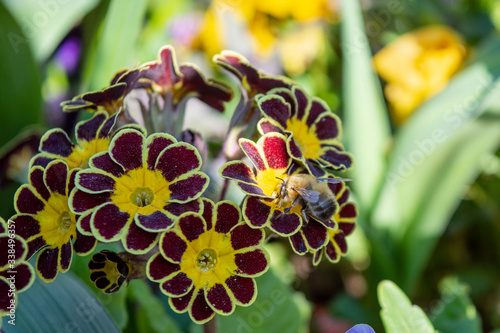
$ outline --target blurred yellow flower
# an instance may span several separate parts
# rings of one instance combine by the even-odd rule
[[[403,35],[379,51],[374,57],[375,69],[387,83],[384,91],[391,108],[393,120],[398,125],[402,124],[412,112],[423,102],[436,94],[445,87],[450,79],[461,68],[466,52],[465,45],[458,33],[445,26],[428,26]]]
[[[249,34],[239,33],[237,42],[250,44],[256,55],[262,57],[270,57],[275,51],[279,51],[285,70],[293,75],[302,73],[310,62],[321,52],[324,32],[321,26],[316,24],[319,21],[332,20],[335,15],[335,8],[330,8],[327,0],[312,0],[307,2],[298,0],[212,0],[204,16],[198,37],[194,41],[194,48],[203,49],[210,57],[226,48],[236,48],[230,42],[228,36],[232,34],[237,30],[246,30]],[[298,23],[299,27],[288,34],[281,34],[280,29],[290,20]],[[295,45],[294,51],[290,52],[290,45]]]

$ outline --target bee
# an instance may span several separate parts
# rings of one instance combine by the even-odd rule
[[[337,202],[335,194],[328,187],[327,183],[338,183],[342,181],[351,181],[351,179],[343,178],[318,178],[309,174],[300,174],[288,175],[283,179],[276,177],[282,181],[277,196],[279,207],[288,206],[284,211],[285,215],[296,205],[302,206],[302,214],[304,221],[308,221],[307,214],[321,221],[328,221],[338,210],[339,206]]]

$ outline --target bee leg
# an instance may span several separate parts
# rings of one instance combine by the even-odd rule
[[[285,215],[286,214],[293,208],[300,198],[300,196],[297,196],[289,207],[284,210]]]
[[[308,218],[306,210],[306,207],[305,207],[301,210],[302,216],[302,217],[305,223],[308,223]]]

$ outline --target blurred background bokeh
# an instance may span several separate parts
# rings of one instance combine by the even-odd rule
[[[335,265],[324,261],[317,267],[312,267],[310,258],[294,255],[286,244],[270,242],[271,253],[279,259],[273,261],[275,275],[290,289],[301,316],[300,325],[286,331],[343,332],[356,323],[366,323],[383,332],[376,286],[384,279],[392,280],[429,316],[436,330],[448,332],[500,332],[500,115],[500,0],[365,0],[360,2],[348,0],[203,0],[177,1],[155,0],[83,0],[75,2],[59,0],[1,0],[0,8],[0,215],[6,219],[14,214],[13,197],[19,185],[26,182],[29,160],[36,153],[41,135],[49,128],[60,127],[70,133],[83,114],[63,113],[59,104],[81,93],[105,87],[118,70],[156,59],[161,45],[174,45],[178,61],[195,63],[208,76],[225,80],[238,93],[236,81],[216,68],[211,59],[222,50],[229,49],[244,55],[253,65],[269,73],[286,75],[303,86],[309,94],[322,98],[343,121],[343,141],[356,160],[349,174],[360,214],[356,231],[348,240],[348,256]],[[220,114],[192,100],[184,126],[198,130],[216,152],[226,133],[232,109]],[[121,328],[131,332],[141,326],[136,321],[146,320],[131,313]],[[132,310],[135,295],[128,298],[128,309]]]

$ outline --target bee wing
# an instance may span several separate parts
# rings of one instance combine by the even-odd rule
[[[315,203],[319,201],[319,198],[320,192],[317,191],[307,190],[303,188],[295,187],[292,188],[307,202]]]
[[[352,179],[344,178],[329,178],[323,177],[325,178],[317,178],[318,181],[325,183],[333,183],[331,184],[340,183],[342,181],[352,181]]]

